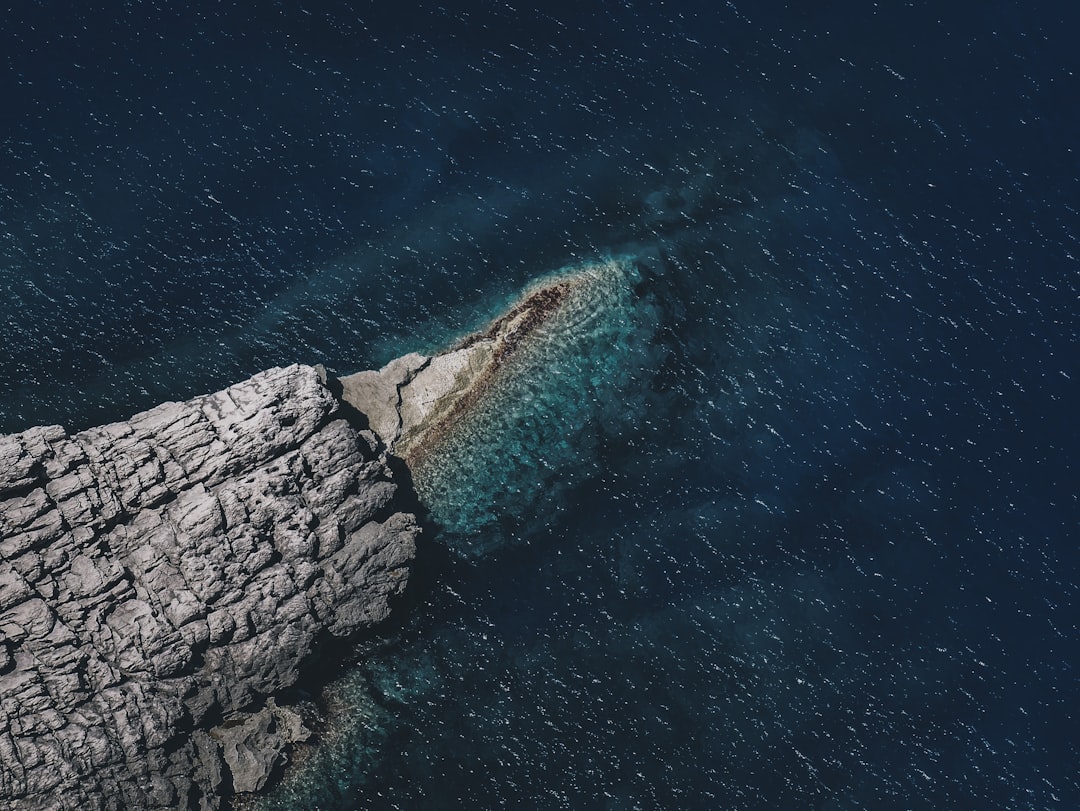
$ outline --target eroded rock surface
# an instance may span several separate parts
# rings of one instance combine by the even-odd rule
[[[378,371],[365,371],[340,378],[343,399],[368,416],[371,426],[388,448],[414,466],[423,463],[425,455],[483,395],[504,362],[518,350],[535,330],[557,311],[567,297],[581,282],[580,278],[564,278],[532,290],[512,309],[491,323],[486,330],[469,336],[446,352],[430,357],[413,353],[394,360]]]
[[[16,809],[214,809],[228,793],[261,788],[291,743],[308,734],[294,712],[267,700],[292,684],[325,635],[344,637],[383,621],[405,586],[418,532],[414,516],[398,507],[402,496],[375,435],[340,419],[338,402],[309,366],[268,371],[216,394],[157,407],[128,420],[70,436],[56,425],[0,437],[0,806]]]

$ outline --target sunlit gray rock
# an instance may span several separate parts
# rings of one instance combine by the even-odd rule
[[[281,764],[288,746],[309,734],[296,713],[270,698],[294,683],[327,636],[346,637],[385,621],[407,581],[418,530],[375,434],[351,425],[313,367],[293,366],[265,372],[213,395],[160,406],[125,421],[69,436],[61,427],[41,427],[0,438],[0,806],[16,809],[213,809],[232,791],[258,790]]]

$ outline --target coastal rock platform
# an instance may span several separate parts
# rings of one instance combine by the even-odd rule
[[[365,371],[340,378],[343,400],[369,417],[371,427],[391,450],[414,468],[422,466],[427,455],[488,391],[502,367],[565,302],[570,294],[582,284],[582,277],[564,277],[531,290],[514,306],[483,330],[468,336],[446,351],[431,357],[413,353],[395,359],[378,371]]]

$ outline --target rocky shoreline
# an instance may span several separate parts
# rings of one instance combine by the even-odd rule
[[[0,799],[15,809],[216,809],[233,793],[259,791],[283,763],[289,746],[309,735],[299,715],[279,697],[333,638],[346,639],[385,621],[408,583],[419,531],[409,487],[396,478],[377,436],[352,422],[315,367],[296,366],[270,370],[217,393],[181,403],[167,403],[122,422],[70,435],[56,425],[0,437]]]
[[[468,336],[446,352],[430,357],[414,353],[395,359],[378,371],[367,371],[341,377],[341,398],[369,418],[371,427],[383,440],[387,448],[407,462],[410,468],[420,467],[445,436],[476,404],[492,386],[497,374],[518,349],[524,346],[534,331],[556,312],[574,289],[584,282],[580,277],[567,276],[541,286],[527,293],[517,304],[482,331]]]
[[[408,469],[421,466],[492,385],[503,365],[560,306],[582,280],[566,276],[534,289],[485,330],[432,357],[405,355],[380,370],[333,378],[321,367],[274,368],[214,394],[159,406],[129,419],[72,435],[55,425],[0,437],[0,798],[17,810],[219,809],[233,797],[259,793],[284,768],[291,748],[311,735],[289,691],[332,645],[384,624],[406,590],[415,561],[419,526]]]

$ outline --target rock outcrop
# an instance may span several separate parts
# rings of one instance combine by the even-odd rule
[[[532,333],[558,310],[569,294],[582,284],[582,277],[565,277],[539,287],[526,294],[519,303],[493,322],[486,330],[469,336],[446,352],[430,357],[414,353],[395,359],[378,371],[365,371],[340,378],[343,400],[368,416],[371,427],[389,448],[413,467],[422,465],[428,452],[484,394],[505,362],[524,345]]]
[[[0,806],[16,809],[214,809],[232,792],[258,790],[281,763],[288,746],[309,734],[296,712],[272,698],[297,681],[302,667],[330,637],[346,637],[383,621],[406,584],[418,530],[375,434],[352,425],[313,367],[294,366],[265,372],[216,394],[157,407],[128,420],[71,435],[54,425],[0,438]]]

